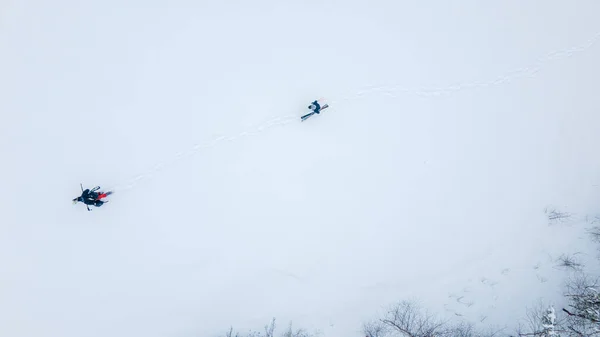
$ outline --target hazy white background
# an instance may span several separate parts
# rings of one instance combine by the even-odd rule
[[[231,326],[260,329],[272,317],[322,331],[325,336],[359,336],[360,325],[392,301],[414,297],[441,314],[497,324],[514,323],[526,305],[543,295],[551,301],[561,281],[552,259],[562,252],[594,254],[586,245],[580,224],[549,226],[542,212],[548,204],[576,214],[577,221],[598,209],[600,174],[599,139],[600,5],[597,1],[378,1],[3,1],[0,11],[0,336],[105,336],[212,336]],[[79,192],[79,183],[117,188],[108,205],[92,212],[70,202]],[[312,99],[326,97],[332,108],[302,124],[299,119]]]

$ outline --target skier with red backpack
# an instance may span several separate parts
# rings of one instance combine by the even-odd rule
[[[73,199],[73,204],[77,204],[79,202],[83,202],[86,206],[89,212],[90,210],[89,206],[101,207],[104,203],[109,202],[101,200],[113,193],[111,191],[103,192],[99,191],[100,187],[101,186],[97,186],[91,189],[85,189],[85,191],[81,185],[82,195],[78,197]]]

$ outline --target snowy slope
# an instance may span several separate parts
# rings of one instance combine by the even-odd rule
[[[595,254],[582,237],[584,216],[598,210],[600,160],[598,156],[600,25],[595,18],[600,6],[592,1],[485,4],[466,0],[460,7],[441,0],[426,5],[385,1],[266,1],[194,2],[98,1],[85,3],[61,0],[8,2],[0,5],[0,134],[2,157],[0,211],[0,336],[207,336],[221,333],[231,325],[243,330],[260,328],[273,317],[333,336],[360,336],[361,323],[395,300],[417,297],[440,314],[493,324],[513,324],[532,301],[557,294],[563,273],[552,266],[560,253]],[[81,183],[116,188],[110,204],[91,213],[70,203]],[[332,107],[303,123],[298,122],[311,100],[324,96]],[[550,205],[575,214],[571,223],[549,225],[543,210]]]

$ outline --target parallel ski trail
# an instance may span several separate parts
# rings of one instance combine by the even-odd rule
[[[406,88],[397,85],[387,86],[379,86],[371,85],[345,96],[339,100],[327,100],[330,106],[339,102],[360,98],[372,94],[381,94],[391,97],[397,97],[401,95],[412,95],[424,97],[436,97],[453,94],[465,90],[482,89],[497,86],[521,79],[534,77],[546,64],[556,60],[565,59],[584,52],[593,47],[600,38],[599,31],[583,44],[568,48],[550,52],[539,58],[529,66],[515,69],[493,79],[485,81],[476,81],[453,84],[445,87],[438,87],[414,89]],[[192,156],[204,149],[213,148],[223,142],[233,142],[245,137],[258,136],[272,128],[286,125],[300,120],[300,116],[292,115],[287,115],[273,118],[256,127],[241,132],[231,136],[220,136],[208,141],[196,144],[186,151],[176,153],[171,160],[157,164],[146,173],[139,175],[120,185],[114,186],[109,190],[118,191],[131,189],[140,182],[150,178],[157,173],[185,158]]]
[[[137,176],[125,184],[116,186],[110,189],[116,192],[116,190],[120,191],[127,190],[132,188],[141,181],[151,178],[155,174],[176,163],[179,161],[192,156],[201,150],[215,147],[223,142],[232,142],[244,137],[255,137],[274,127],[286,125],[296,121],[298,117],[294,115],[288,115],[286,116],[273,118],[258,126],[253,129],[243,131],[236,135],[230,136],[220,136],[206,142],[195,144],[190,150],[183,152],[178,152],[170,161],[157,164],[152,169],[145,173]]]

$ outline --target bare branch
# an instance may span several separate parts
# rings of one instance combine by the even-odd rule
[[[593,242],[598,243],[600,243],[600,226],[596,226],[589,229],[587,229],[587,231],[591,238]],[[600,218],[597,217],[598,221],[600,222]],[[593,222],[591,223],[595,223],[597,222]]]
[[[265,337],[274,337],[275,323],[275,318],[273,318],[271,322],[267,325],[264,327],[265,331]]]
[[[548,207],[545,209],[545,213],[547,217],[550,224],[566,222],[572,215],[571,213],[558,211],[556,208],[552,207]]]
[[[598,215],[590,217],[591,216],[586,216],[586,221],[590,224],[596,224],[600,223],[600,216]]]
[[[415,302],[403,301],[392,308],[381,322],[393,330],[400,333],[404,336],[413,337],[418,337],[447,336],[449,331],[446,322],[438,319],[426,311],[421,309]]]
[[[383,323],[379,321],[375,321],[373,322],[365,323],[363,326],[363,331],[366,337],[384,337],[388,335],[389,334],[389,330],[387,326]]]
[[[263,333],[256,331],[251,331],[244,335],[246,337],[275,337],[276,324],[275,323],[275,318],[273,318],[270,323],[264,326],[264,331]],[[285,337],[310,337],[315,335],[309,333],[303,329],[299,329],[295,331],[292,328],[292,323],[290,322],[288,329],[280,336]],[[228,332],[224,335],[227,337],[243,337],[238,333],[234,333],[233,328],[230,328]],[[384,337],[382,336],[374,336],[377,337]]]
[[[563,307],[562,311],[567,314],[565,326],[573,333],[583,336],[591,336],[600,334],[600,295],[598,291],[598,280],[590,277],[584,274],[577,274],[567,282],[565,296],[569,300],[568,305],[569,309]]]
[[[566,268],[571,269],[577,271],[581,271],[584,266],[576,257],[571,255],[571,256],[564,254],[562,254],[557,260],[557,267]]]

